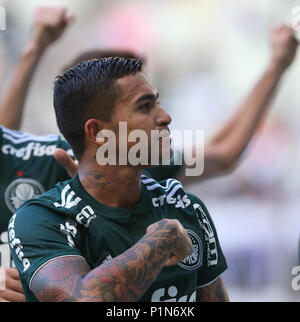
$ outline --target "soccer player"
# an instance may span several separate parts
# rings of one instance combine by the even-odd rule
[[[107,143],[98,140],[99,134],[109,130],[116,134],[118,161],[124,147],[127,154],[133,145],[127,135],[118,132],[119,122],[127,122],[128,134],[133,130],[143,131],[151,144],[157,144],[162,155],[162,140],[151,135],[154,130],[167,130],[172,118],[159,106],[157,90],[142,71],[142,61],[122,58],[105,58],[82,63],[70,69],[57,79],[54,91],[54,104],[58,127],[71,146],[79,163],[78,174],[71,180],[59,184],[53,189],[20,208],[10,221],[8,235],[13,258],[19,272],[27,301],[171,301],[217,301],[229,300],[220,276],[227,267],[213,222],[204,204],[194,195],[186,193],[179,182],[171,179],[159,183],[152,179],[141,175],[145,165],[123,165],[99,165],[97,158],[98,149]],[[147,148],[150,160],[153,152],[149,144]]]
[[[205,167],[203,176],[197,177],[189,177],[181,176],[183,183],[198,182],[203,179],[222,174],[237,165],[240,156],[245,149],[259,122],[265,114],[269,103],[282,76],[293,60],[297,49],[297,42],[292,29],[286,26],[280,26],[273,29],[271,37],[272,43],[272,53],[271,58],[263,74],[245,101],[224,127],[220,129],[212,139],[206,143],[204,159]],[[11,128],[18,128],[20,124],[21,114],[23,110],[27,89],[37,63],[33,58],[40,58],[44,50],[38,55],[22,55],[4,96],[3,103],[0,109],[0,122]],[[62,33],[60,28],[65,28],[73,18],[66,17],[66,10],[62,8],[40,8],[36,11],[43,14],[37,14],[41,35],[46,34],[46,39],[54,41]],[[40,181],[40,173],[35,170],[36,166],[34,160],[41,160],[32,156],[29,162],[21,160],[15,168],[15,174],[22,175],[22,179],[27,179],[29,183],[38,180],[46,190],[52,187],[52,183],[66,179],[67,174],[63,171],[53,162],[53,175],[47,184]],[[2,259],[0,267],[11,262],[8,252],[6,232],[7,222],[13,213],[7,205],[10,201],[8,197],[4,197],[4,193],[13,181],[20,179],[16,175],[1,183],[1,198],[9,201],[1,204],[4,206],[0,220],[0,255]],[[55,157],[68,171],[72,176],[77,172],[77,166],[65,151],[71,148],[57,136],[50,136],[54,141],[48,143],[52,146],[55,140],[58,140],[57,147],[61,146],[64,150],[55,151]],[[178,177],[185,167],[177,166],[161,166],[150,170],[147,174],[158,180],[170,177]],[[96,51],[85,53],[78,58],[79,61],[99,56],[118,55],[129,57],[135,55],[125,52]],[[14,164],[16,159],[14,154],[5,155],[5,166]],[[25,135],[28,144],[38,145],[38,136]],[[22,197],[17,200],[17,204],[21,205],[20,200],[24,201],[33,194],[28,193],[26,198]],[[11,136],[22,136],[22,133],[10,132]],[[34,45],[27,47],[37,49],[42,47]],[[27,145],[13,147],[17,150]],[[47,21],[47,29],[43,23],[43,19]],[[26,174],[21,170],[26,166]],[[40,192],[35,189],[35,196]],[[3,293],[0,289],[0,300]],[[53,160],[51,156],[47,156],[49,160]],[[36,141],[29,141],[34,137]],[[8,281],[11,276],[6,276]],[[42,41],[44,45],[48,42]],[[36,36],[40,33],[35,32]]]
[[[29,40],[22,52],[21,56],[2,95],[0,114],[0,148],[0,204],[1,208],[0,215],[0,301],[20,301],[25,300],[18,274],[12,263],[7,240],[7,224],[15,210],[27,200],[37,196],[53,187],[59,181],[67,180],[69,176],[65,169],[57,163],[53,156],[55,149],[60,148],[72,155],[72,151],[68,144],[57,135],[51,135],[37,136],[16,131],[20,126],[27,91],[37,65],[49,46],[59,39],[74,18],[66,15],[66,9],[59,7],[38,7],[35,12]]]

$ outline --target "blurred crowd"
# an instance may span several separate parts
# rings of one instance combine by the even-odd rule
[[[82,51],[97,48],[109,48],[130,50],[147,58],[147,72],[160,90],[161,104],[173,117],[172,129],[202,129],[207,137],[232,114],[259,74],[268,56],[268,35],[272,26],[279,22],[291,23],[293,18],[291,11],[300,1],[247,0],[242,3],[236,0],[143,0],[103,1],[91,0],[87,2],[80,0],[41,1],[1,0],[0,5],[6,9],[6,30],[0,32],[0,83],[2,88],[17,59],[30,31],[29,27],[35,5],[52,4],[66,5],[76,19],[65,35],[49,50],[40,63],[28,96],[22,127],[23,131],[38,134],[58,132],[52,106],[53,81],[65,66]],[[300,92],[298,88],[300,67],[299,56],[286,76],[278,96],[272,103],[272,111],[268,118],[261,126],[241,159],[239,168],[229,175],[185,188],[205,201],[214,219],[229,268],[223,276],[232,301],[282,301],[299,300],[300,294],[291,289],[292,267],[298,265],[298,240],[300,233],[299,195],[300,175]]]

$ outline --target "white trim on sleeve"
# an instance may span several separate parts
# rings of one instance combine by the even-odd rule
[[[223,274],[221,273],[220,275],[211,281],[205,284],[199,286],[198,285],[196,289],[198,289],[203,288],[212,284]]]

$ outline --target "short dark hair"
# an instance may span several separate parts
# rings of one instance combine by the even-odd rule
[[[82,62],[91,60],[95,59],[99,59],[111,57],[118,57],[136,59],[142,60],[144,65],[145,65],[146,59],[145,57],[138,55],[135,53],[131,51],[119,49],[98,49],[94,48],[96,49],[91,49],[83,52],[81,53],[66,66],[64,67],[63,71],[64,71]]]
[[[77,159],[81,157],[84,150],[85,125],[86,121],[92,118],[96,118],[108,123],[111,120],[113,109],[118,98],[119,90],[115,84],[115,80],[141,71],[143,63],[140,59],[135,59],[116,57],[108,57],[110,58],[95,59],[81,63],[72,67],[56,78],[54,89],[54,105],[57,123],[60,131],[71,146]]]

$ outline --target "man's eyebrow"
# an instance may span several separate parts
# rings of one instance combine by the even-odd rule
[[[159,97],[159,93],[156,93],[156,95],[152,94],[145,94],[139,97],[135,102],[135,104],[139,103],[146,100],[154,100],[156,101]]]

